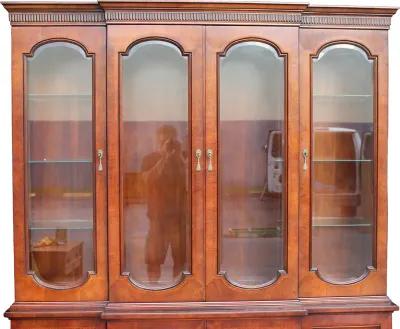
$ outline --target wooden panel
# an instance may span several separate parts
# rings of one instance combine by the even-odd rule
[[[57,329],[55,328],[64,329],[106,329],[106,323],[100,320],[69,320],[63,319],[51,320],[39,319],[37,320],[13,320],[11,324],[11,329]]]
[[[367,314],[360,314],[338,315],[332,315],[328,316],[322,315],[316,315],[310,316],[303,318],[302,323],[302,329],[392,329],[391,320],[391,314],[379,313],[369,313]]]
[[[196,161],[194,153],[197,148],[203,150],[203,33],[202,27],[182,26],[109,26],[108,31],[108,143],[109,156],[108,197],[110,288],[110,301],[127,301],[152,302],[169,301],[196,301],[204,299],[204,254],[203,245],[204,225],[204,171],[195,171]],[[127,157],[127,153],[122,158],[120,152],[126,152],[122,142],[120,151],[120,133],[122,132],[123,122],[120,109],[120,78],[120,54],[127,52],[133,43],[152,40],[167,41],[180,47],[182,52],[190,55],[189,66],[189,98],[188,105],[191,112],[189,116],[189,135],[191,132],[191,143],[188,154],[191,178],[191,238],[191,270],[173,287],[166,289],[144,289],[130,278],[130,273],[124,272],[124,257],[123,224],[123,193],[126,188],[135,184],[135,177],[129,176],[124,179],[121,171],[123,158]],[[126,201],[136,197],[139,192],[134,189],[127,196]],[[204,168],[204,155],[201,159],[201,167]],[[141,183],[136,180],[136,185]]]
[[[207,321],[207,329],[300,329],[300,319],[270,318],[268,319],[251,319],[239,320],[213,321],[214,320]]]
[[[208,171],[206,179],[206,277],[207,287],[206,296],[207,300],[249,300],[288,299],[297,297],[297,250],[298,200],[297,196],[298,186],[298,113],[296,109],[298,105],[298,91],[297,76],[298,72],[297,51],[297,28],[279,27],[251,27],[244,29],[240,27],[207,27],[206,82],[206,148],[214,150],[213,165],[213,171]],[[251,289],[250,287],[242,288],[229,282],[219,267],[221,241],[219,241],[220,230],[219,225],[220,206],[218,160],[221,155],[218,131],[219,127],[218,120],[218,78],[217,66],[218,54],[223,53],[227,48],[235,43],[244,40],[249,40],[265,42],[276,48],[287,60],[285,88],[285,115],[284,130],[289,133],[285,136],[288,147],[284,151],[286,163],[285,174],[286,183],[283,188],[284,194],[284,215],[287,226],[286,240],[287,239],[285,268],[276,279],[265,285]],[[254,159],[246,157],[243,149],[233,149],[239,153],[233,157],[240,164],[246,163],[243,159],[250,162]],[[263,140],[259,140],[259,147],[262,151]],[[247,136],[248,132],[242,135]],[[239,167],[244,171],[244,167]]]
[[[28,245],[25,222],[26,213],[24,208],[25,200],[25,170],[24,166],[25,156],[24,139],[25,135],[24,126],[24,54],[30,54],[37,44],[55,41],[66,41],[81,45],[85,52],[93,55],[94,68],[92,77],[94,113],[95,123],[93,127],[93,141],[92,158],[96,160],[95,149],[105,149],[106,141],[105,120],[106,116],[105,107],[106,97],[105,88],[106,56],[105,27],[12,27],[13,69],[13,167],[14,207],[15,265],[16,291],[16,301],[52,301],[101,300],[107,298],[107,280],[106,207],[106,168],[101,172],[92,167],[95,179],[95,229],[93,237],[95,241],[94,272],[90,272],[88,278],[77,287],[69,289],[49,289],[38,283],[33,275],[27,274],[28,260],[26,249]]]
[[[139,303],[108,303],[101,318],[108,320],[128,320],[151,319],[220,319],[260,318],[293,317],[303,316],[307,314],[306,310],[300,302],[295,300],[288,300],[284,301],[252,301],[218,302],[193,302]]]
[[[203,321],[193,321],[189,320],[185,321],[157,320],[143,320],[139,321],[112,321],[108,322],[107,327],[109,329],[204,329],[205,325]]]
[[[329,283],[321,278],[316,270],[312,270],[311,255],[311,205],[310,170],[300,170],[300,219],[299,234],[300,238],[299,245],[299,287],[301,297],[335,296],[380,295],[386,294],[386,262],[387,238],[387,110],[387,33],[383,31],[359,31],[314,29],[316,30],[300,30],[300,84],[303,88],[300,94],[300,115],[301,149],[311,149],[311,94],[311,56],[315,55],[323,46],[333,42],[343,41],[358,44],[367,49],[372,56],[377,56],[377,93],[375,97],[377,101],[377,110],[374,128],[376,132],[375,150],[376,176],[375,190],[376,196],[375,204],[376,224],[377,229],[376,238],[376,249],[374,257],[374,264],[377,269],[369,268],[366,277],[360,277],[360,281],[352,284],[345,284],[341,285]],[[332,261],[340,255],[331,256]]]

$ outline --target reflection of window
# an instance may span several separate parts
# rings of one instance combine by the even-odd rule
[[[373,136],[371,132],[366,132],[363,137],[362,146],[362,155],[361,153],[362,159],[368,160],[372,160],[373,158]]]
[[[277,158],[281,158],[282,156],[282,138],[281,133],[274,133],[273,136],[271,152],[272,157]]]

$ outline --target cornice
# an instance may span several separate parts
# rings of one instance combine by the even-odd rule
[[[305,28],[323,27],[365,29],[389,29],[392,15],[396,12],[396,8],[383,8],[375,7],[371,8],[351,7],[315,7],[304,4],[273,4],[254,0],[249,2],[220,0],[173,0],[169,1],[155,0],[144,1],[140,0],[121,1],[107,0],[101,0],[96,4],[59,3],[3,2],[4,7],[8,10],[11,25],[94,25],[117,24],[181,24],[179,23],[200,25],[215,24],[276,25],[298,26]]]
[[[50,25],[67,24],[92,25],[104,25],[105,21],[105,14],[101,11],[96,12],[51,12],[47,13],[41,12],[9,12],[9,18],[11,25],[28,25],[43,24],[45,23]]]
[[[251,12],[197,11],[154,11],[108,10],[105,13],[106,22],[110,24],[121,23],[182,23],[193,23],[197,24],[218,23],[231,24],[229,23],[268,24],[299,25],[301,21],[301,13],[273,13]]]
[[[366,16],[344,15],[317,15],[303,14],[301,18],[301,25],[304,27],[325,27],[330,26],[344,28],[355,27],[353,28],[376,29],[389,29],[391,22],[391,16]]]
[[[11,25],[105,25],[105,14],[103,9],[98,4],[94,3],[82,4],[70,2],[45,3],[23,2],[11,2],[7,1],[2,3],[5,8],[9,13],[9,18]]]

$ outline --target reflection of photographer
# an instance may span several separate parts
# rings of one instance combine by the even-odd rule
[[[147,189],[147,214],[149,219],[150,227],[147,237],[146,246],[146,259],[148,276],[151,281],[158,281],[161,275],[161,266],[164,262],[169,246],[171,246],[172,256],[174,264],[173,273],[174,277],[178,276],[184,269],[186,254],[185,246],[186,236],[186,186],[185,163],[183,157],[181,144],[177,139],[177,131],[173,126],[167,125],[163,125],[157,131],[157,139],[160,149],[145,156],[142,163],[142,171],[145,178]]]

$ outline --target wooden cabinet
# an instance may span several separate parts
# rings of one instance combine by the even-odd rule
[[[6,3],[12,27],[14,209],[16,301],[6,313],[15,328],[104,328],[117,329],[256,328],[289,329],[334,328],[391,328],[391,313],[398,309],[386,295],[387,187],[387,126],[388,54],[387,35],[394,9],[315,7],[304,4],[269,4],[261,2],[121,1],[104,0],[95,5]]]
[[[27,31],[25,27],[13,27],[13,104],[14,212],[16,300],[36,301],[87,300],[102,300],[107,298],[106,191],[106,170],[98,170],[96,150],[105,150],[106,142],[105,126],[106,111],[105,100],[106,41],[104,27],[52,26],[45,27],[33,26]]]

